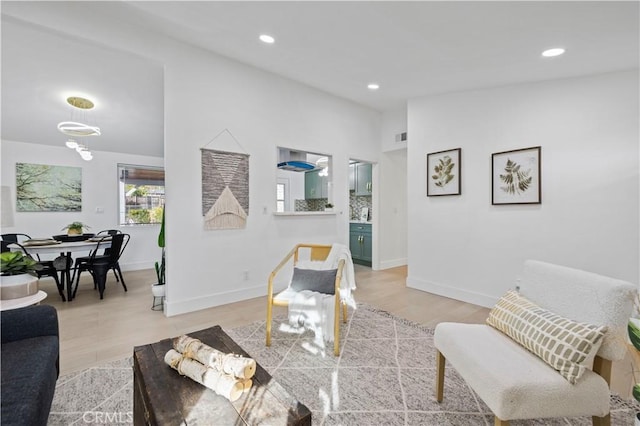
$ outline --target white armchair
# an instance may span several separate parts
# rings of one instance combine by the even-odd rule
[[[525,262],[519,292],[522,297],[551,312],[578,322],[608,327],[593,362],[575,384],[571,384],[547,363],[506,335],[487,324],[439,323],[435,330],[434,340],[437,352],[436,400],[442,402],[446,359],[495,414],[495,425],[509,425],[509,420],[537,418],[592,416],[593,425],[609,425],[609,390],[612,361],[621,360],[625,354],[626,325],[631,314],[633,300],[638,288],[627,282],[575,269],[530,260]]]

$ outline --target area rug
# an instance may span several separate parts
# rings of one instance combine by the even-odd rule
[[[316,344],[312,333],[297,334],[289,331],[285,320],[282,316],[275,319],[272,347],[264,347],[265,321],[225,331],[250,354],[288,391],[311,410],[314,425],[461,425],[493,425],[493,416],[488,408],[466,384],[453,368],[446,369],[444,402],[438,404],[434,397],[435,367],[435,350],[433,344],[433,330],[413,323],[367,305],[360,304],[357,309],[349,312],[349,322],[341,328],[342,349],[340,357],[333,357],[332,346],[322,348]],[[48,425],[132,424],[133,386],[131,357],[59,378]],[[611,395],[612,426],[633,426],[633,413],[640,409],[639,405]],[[512,421],[511,425],[591,425],[591,418],[583,418]]]

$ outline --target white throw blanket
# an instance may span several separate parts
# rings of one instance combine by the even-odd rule
[[[326,294],[305,290],[299,292],[289,301],[288,312],[289,323],[294,326],[301,326],[314,331],[318,343],[334,341],[334,328],[335,302],[334,295]],[[345,259],[340,286],[340,299],[353,308],[357,307],[351,291],[356,289],[354,268],[350,252],[346,246],[339,244],[333,244],[326,261],[299,261],[296,267],[307,269],[325,270],[336,269],[340,260]]]

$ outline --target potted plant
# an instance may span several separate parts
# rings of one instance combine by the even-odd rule
[[[640,319],[636,318],[631,318],[628,323],[628,332],[631,343],[635,349],[631,351],[632,358],[634,359],[634,363],[637,368],[640,368]],[[632,393],[635,399],[640,402],[640,381],[636,375],[638,369],[634,368],[632,372],[633,378],[636,383],[632,389]],[[635,416],[635,426],[640,426],[640,411]]]
[[[334,211],[333,210],[334,205],[331,203],[326,203],[325,206],[325,211],[332,212],[330,211]]]
[[[0,254],[0,299],[4,300],[28,296],[38,293],[38,280],[37,271],[42,269],[42,266],[31,257],[20,252],[4,252]],[[24,287],[23,289],[18,287]]]
[[[83,224],[82,222],[76,221],[63,227],[62,230],[67,230],[67,235],[82,235],[83,233],[83,229],[89,229],[91,228],[87,225]]]
[[[158,246],[162,248],[161,262],[155,262],[155,268],[157,279],[157,283],[152,285],[152,293],[154,297],[154,304],[151,306],[153,311],[157,305],[155,303],[155,298],[163,298],[165,295],[165,235],[164,227],[165,225],[165,209],[163,208],[162,214],[161,227],[160,232],[158,238]]]

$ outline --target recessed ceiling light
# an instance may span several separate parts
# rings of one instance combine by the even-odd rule
[[[375,83],[371,83],[366,87],[371,90],[375,90],[379,89],[379,85]]]
[[[542,52],[542,56],[547,57],[553,57],[561,55],[565,53],[565,49],[563,48],[552,48],[546,50]]]
[[[275,40],[272,36],[264,34],[263,34],[259,36],[259,39],[263,42],[269,44],[271,44],[275,42]]]

